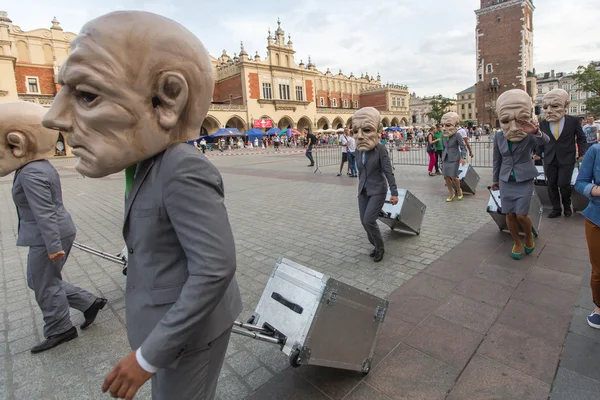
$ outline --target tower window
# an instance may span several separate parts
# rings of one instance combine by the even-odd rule
[[[493,65],[491,64],[487,64],[486,68],[486,72],[489,74],[493,72]]]
[[[497,19],[498,24],[500,21],[501,23],[501,19],[499,16]]]

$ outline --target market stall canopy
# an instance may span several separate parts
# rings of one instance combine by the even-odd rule
[[[244,133],[249,137],[250,142],[251,141],[252,141],[256,138],[257,138],[262,141],[262,137],[267,134],[266,133],[257,128],[254,128]]]
[[[215,133],[209,136],[212,138],[219,137],[237,137],[244,136],[246,135],[238,131],[238,129],[234,128],[221,128]]]
[[[274,135],[278,134],[281,130],[278,128],[274,127],[270,129],[265,133],[270,136],[270,135]]]
[[[385,131],[402,131],[404,130],[400,127],[389,127],[385,128]]]
[[[322,129],[319,129],[315,132],[318,133],[325,133],[326,131]]]

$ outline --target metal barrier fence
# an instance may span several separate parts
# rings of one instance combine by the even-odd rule
[[[393,165],[429,165],[429,155],[426,150],[426,143],[420,143],[399,141],[395,143],[390,143],[387,145]],[[469,142],[474,158],[467,157],[467,161],[474,167],[492,167],[493,163],[493,141],[487,141],[470,139]]]
[[[315,161],[315,174],[318,170],[320,172],[319,168],[329,166],[340,165],[342,158],[342,151],[340,146],[330,145],[318,145],[313,148],[312,154]]]

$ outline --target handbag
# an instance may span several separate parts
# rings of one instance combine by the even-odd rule
[[[427,141],[428,142],[427,144],[426,151],[429,153],[435,153],[436,151],[435,145],[434,144],[429,142],[429,136],[428,134]]]

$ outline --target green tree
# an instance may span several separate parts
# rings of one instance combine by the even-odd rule
[[[592,62],[586,67],[580,66],[574,77],[578,85],[578,89],[584,92],[592,93],[593,98],[589,96],[585,102],[587,113],[598,115],[600,114],[600,71],[596,68],[600,67],[600,62]]]
[[[431,111],[427,113],[428,117],[434,120],[438,123],[440,123],[443,116],[446,112],[446,108],[454,104],[453,100],[445,98],[440,95],[438,97],[433,99],[430,103]]]

